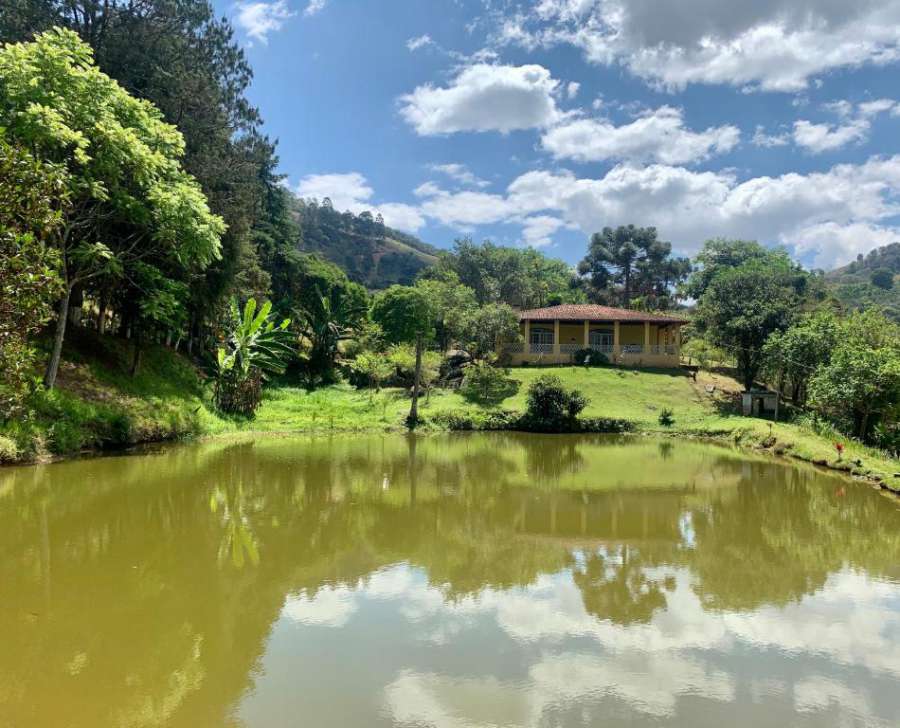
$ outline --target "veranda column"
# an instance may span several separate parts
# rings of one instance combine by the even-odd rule
[[[613,353],[617,355],[620,353],[620,322],[615,320],[614,325],[614,332],[613,349]]]
[[[525,319],[524,337],[525,341],[523,351],[526,354],[530,354],[531,351],[530,346],[530,320]]]
[[[650,325],[649,321],[644,321],[644,353],[650,353]]]
[[[681,335],[681,327],[676,325],[675,330],[675,341],[676,355],[680,357]]]
[[[554,345],[553,352],[555,356],[559,357],[560,353],[560,322],[558,319],[554,321]]]
[[[583,348],[589,348],[589,320],[584,320],[583,343]]]

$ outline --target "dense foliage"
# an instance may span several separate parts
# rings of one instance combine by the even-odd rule
[[[64,172],[58,167],[39,160],[23,148],[9,144],[0,132],[0,412],[8,415],[17,413],[28,390],[36,355],[31,339],[50,320],[54,303],[62,290],[57,252],[49,243],[62,223],[62,210],[69,204]]]
[[[585,281],[591,300],[624,308],[667,309],[674,307],[676,287],[692,270],[688,259],[671,257],[671,244],[659,239],[656,228],[628,225],[615,228],[607,227],[591,237],[586,255],[579,264],[578,271]]]
[[[860,310],[877,306],[896,322],[900,322],[900,283],[894,279],[900,275],[900,242],[896,242],[871,251],[865,256],[861,254],[850,264],[826,273],[825,278],[830,292],[848,309]]]
[[[532,248],[515,248],[499,246],[487,241],[480,245],[467,238],[455,240],[453,251],[441,252],[435,266],[423,273],[424,277],[457,280],[472,290],[478,304],[503,303],[524,309],[567,303],[578,303],[586,300],[579,281],[570,267],[562,261],[546,257]]]
[[[563,431],[575,429],[575,423],[578,416],[588,404],[588,400],[577,390],[567,390],[559,377],[552,375],[545,375],[532,382],[527,391],[526,410],[524,418],[532,430]]]

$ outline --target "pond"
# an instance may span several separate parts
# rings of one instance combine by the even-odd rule
[[[461,728],[480,726],[897,726],[900,717],[900,503],[834,474],[708,444],[669,440],[475,433],[424,437],[392,435],[295,438],[172,446],[151,452],[0,470],[0,726],[27,727],[383,726]]]

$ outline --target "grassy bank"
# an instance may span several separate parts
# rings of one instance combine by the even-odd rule
[[[169,440],[197,434],[225,431],[233,425],[214,414],[206,403],[201,382],[195,369],[187,360],[162,347],[149,345],[145,348],[137,374],[131,377],[132,350],[129,343],[112,337],[98,337],[91,332],[74,329],[67,340],[56,389],[50,392],[38,389],[31,399],[26,413],[0,425],[0,461],[39,460],[91,450],[120,447],[146,442]]]
[[[162,347],[147,347],[137,376],[130,377],[131,349],[127,342],[83,332],[69,342],[57,392],[38,395],[31,415],[0,427],[0,460],[32,460],[82,451],[198,435],[216,435],[234,432],[296,433],[400,430],[410,407],[406,393],[399,389],[357,390],[344,383],[310,392],[298,387],[272,387],[265,392],[263,404],[253,420],[230,419],[216,415],[196,369],[183,358]],[[527,386],[539,376],[552,371],[568,386],[580,390],[590,401],[583,417],[628,420],[636,431],[688,436],[722,438],[745,446],[774,452],[881,480],[900,488],[900,462],[828,431],[805,425],[747,418],[734,413],[739,384],[723,374],[700,373],[697,383],[678,371],[566,367],[513,369],[511,375],[519,384],[518,391],[495,408],[485,408],[468,402],[454,391],[435,389],[419,403],[425,431],[462,423],[477,429],[497,411],[524,412]],[[658,422],[662,409],[672,410],[675,424],[666,428]],[[847,445],[839,461],[833,444],[837,438]]]

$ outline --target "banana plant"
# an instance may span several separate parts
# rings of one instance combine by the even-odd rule
[[[271,303],[267,301],[257,310],[255,298],[249,298],[242,312],[234,299],[230,305],[233,327],[224,347],[218,348],[216,355],[217,402],[222,409],[251,414],[259,404],[259,384],[271,375],[283,373],[289,358],[295,353],[293,334],[289,331],[290,319],[285,319],[277,326],[271,316]]]

